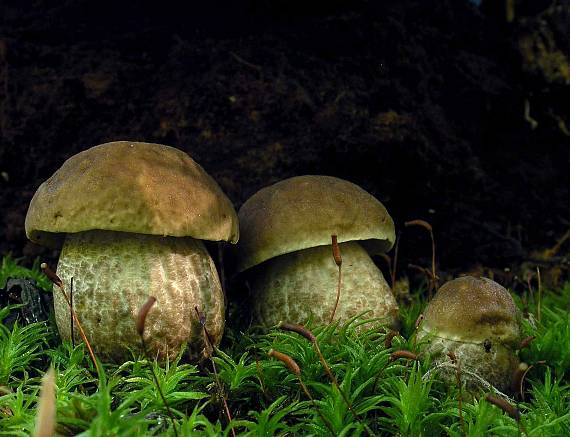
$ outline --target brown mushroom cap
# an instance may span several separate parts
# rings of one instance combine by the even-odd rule
[[[331,235],[337,235],[339,243],[350,241],[359,241],[371,253],[383,253],[391,248],[395,240],[394,222],[380,201],[358,186],[350,182],[333,177],[308,175],[290,178],[261,189],[244,203],[238,213],[241,230],[241,239],[237,247],[237,271],[241,272],[274,257],[295,251],[318,246],[331,244]]]
[[[96,146],[72,156],[46,181],[39,187],[30,204],[25,223],[26,234],[31,241],[51,247],[61,247],[65,234],[97,229],[155,235],[182,237],[187,236],[204,240],[237,242],[239,234],[237,217],[232,204],[214,180],[189,156],[180,150],[167,146],[149,143],[119,141]]]
[[[450,281],[441,286],[424,313],[425,317],[422,328],[427,331],[450,340],[479,343],[487,340],[498,340],[501,344],[516,346],[520,340],[520,314],[509,292],[503,287],[490,279],[465,276]]]

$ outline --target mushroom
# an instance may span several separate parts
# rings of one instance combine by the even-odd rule
[[[425,340],[423,347],[426,354],[430,356],[434,367],[443,369],[444,378],[450,381],[456,381],[456,372],[445,365],[450,362],[449,353],[458,361],[461,376],[471,388],[481,387],[481,381],[477,376],[503,391],[510,389],[513,376],[519,364],[519,360],[516,353],[521,340],[520,313],[508,291],[503,287],[490,279],[465,276],[450,281],[441,286],[427,307],[422,324],[418,331],[418,340]]]
[[[144,336],[149,353],[163,358],[176,356],[185,343],[189,344],[188,355],[198,359],[204,345],[202,328],[195,307],[205,315],[207,329],[214,344],[219,344],[224,328],[224,298],[215,265],[201,240],[237,242],[238,236],[237,216],[231,203],[214,180],[184,152],[168,146],[148,143],[120,141],[95,146],[69,158],[35,193],[28,210],[25,225],[27,237],[34,242],[61,250],[57,272],[69,294],[73,278],[73,308],[92,346],[103,358],[119,362],[131,356],[128,350],[140,348],[140,340],[135,329],[135,319],[140,307],[153,295],[158,301],[148,314]],[[70,309],[60,291],[54,289],[54,302],[56,322],[62,339],[71,339]],[[75,340],[80,339],[75,328]]]
[[[336,234],[342,258],[342,289],[335,320],[346,320],[370,310],[366,316],[383,318],[387,325],[397,321],[397,304],[381,272],[371,259],[370,254],[384,253],[392,247],[395,239],[394,223],[382,203],[357,185],[335,177],[310,175],[290,178],[261,189],[245,202],[239,210],[241,239],[236,248],[238,273],[245,273],[251,289],[254,315],[258,322],[268,327],[282,321],[302,323],[311,317],[316,324],[328,323],[335,305],[337,292],[338,269],[332,254],[331,236]]]

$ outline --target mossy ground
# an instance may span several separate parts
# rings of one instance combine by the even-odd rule
[[[570,366],[570,283],[559,290],[543,291],[539,318],[536,302],[530,298],[526,304],[525,334],[537,337],[520,355],[522,359],[533,366],[524,382],[524,399],[517,398],[517,406],[521,412],[520,424],[483,398],[463,400],[461,407],[462,427],[456,386],[447,386],[433,373],[425,377],[430,365],[427,361],[390,360],[391,354],[398,350],[418,351],[413,334],[415,320],[426,303],[420,298],[414,298],[411,304],[402,307],[402,336],[395,336],[390,347],[385,346],[386,334],[372,323],[369,330],[356,329],[355,323],[314,328],[318,343],[342,391],[332,384],[310,342],[298,334],[275,329],[264,332],[252,327],[244,332],[228,327],[222,347],[213,354],[218,380],[214,374],[210,360],[199,366],[176,360],[161,366],[139,355],[121,365],[105,365],[97,372],[84,347],[60,341],[52,321],[27,324],[21,319],[13,320],[21,308],[11,305],[0,309],[0,392],[0,435],[25,436],[33,431],[40,379],[51,364],[55,367],[57,390],[57,432],[61,435],[103,436],[176,435],[149,369],[151,365],[174,416],[179,435],[309,435],[404,435],[408,436],[463,435],[475,436],[504,435],[560,436],[570,434],[570,383],[568,377]],[[52,287],[35,266],[31,271],[5,257],[0,272],[0,288],[5,287],[7,277],[33,277],[45,291]],[[271,349],[285,353],[297,362],[301,370],[300,378],[313,399],[308,398],[298,379],[283,363],[266,355]],[[224,408],[223,397],[233,420],[229,422]]]

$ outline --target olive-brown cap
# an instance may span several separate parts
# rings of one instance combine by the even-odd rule
[[[447,282],[441,286],[429,304],[424,314],[423,329],[438,336],[452,340],[477,343],[495,339],[506,345],[516,346],[520,340],[520,314],[509,292],[499,284],[487,278],[477,278],[470,276],[464,276]]]
[[[96,146],[72,156],[46,181],[37,190],[31,202],[26,216],[25,227],[28,238],[37,243],[52,247],[60,247],[65,234],[97,229],[156,235],[183,237],[188,236],[198,239],[217,241],[221,240],[237,242],[239,235],[237,216],[232,204],[215,181],[189,156],[180,150],[167,146],[149,143],[121,141]]]
[[[308,175],[286,179],[258,191],[243,204],[238,213],[240,224],[241,239],[237,247],[237,271],[241,272],[274,257],[295,251],[318,246],[331,244],[331,235],[337,235],[339,243],[350,241],[362,241],[364,247],[371,253],[383,253],[391,248],[395,240],[394,223],[384,206],[372,195],[353,183],[335,177]]]

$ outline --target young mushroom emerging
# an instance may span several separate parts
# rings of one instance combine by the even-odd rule
[[[329,176],[301,176],[284,180],[260,190],[244,203],[239,212],[241,239],[237,247],[237,272],[246,272],[252,292],[254,314],[258,322],[269,327],[281,321],[304,324],[311,315],[316,323],[327,324],[335,307],[339,271],[332,254],[331,236],[336,234],[342,258],[342,279],[340,299],[334,320],[346,320],[370,309],[366,317],[384,318],[387,325],[396,323],[398,310],[396,302],[381,272],[370,258],[370,254],[383,253],[391,248],[395,239],[394,224],[383,205],[365,190],[350,182]]]
[[[92,346],[103,358],[118,361],[130,358],[129,349],[140,349],[140,340],[135,329],[135,319],[140,308],[151,295],[158,300],[148,314],[144,336],[149,353],[162,357],[175,356],[188,341],[190,357],[197,358],[204,347],[202,329],[194,307],[206,315],[207,328],[215,344],[219,343],[224,327],[224,298],[215,266],[201,240],[237,242],[238,236],[237,216],[231,203],[214,180],[194,161],[182,151],[164,145],[121,141],[96,146],[71,157],[46,181],[39,187],[30,204],[25,225],[28,238],[40,244],[61,249],[57,272],[68,294],[73,277],[73,308]],[[71,339],[70,310],[59,290],[53,290],[56,321],[62,338]],[[75,329],[76,341],[80,337]]]
[[[435,367],[441,367],[443,376],[450,381],[455,381],[456,371],[444,365],[450,362],[450,354],[455,357],[459,365],[462,380],[467,381],[469,388],[482,388],[481,378],[502,391],[509,391],[512,379],[519,364],[519,360],[516,352],[521,340],[520,314],[509,292],[503,287],[490,279],[465,276],[450,281],[441,286],[425,311],[424,319],[418,332],[418,339],[425,341],[424,352],[430,356]]]

